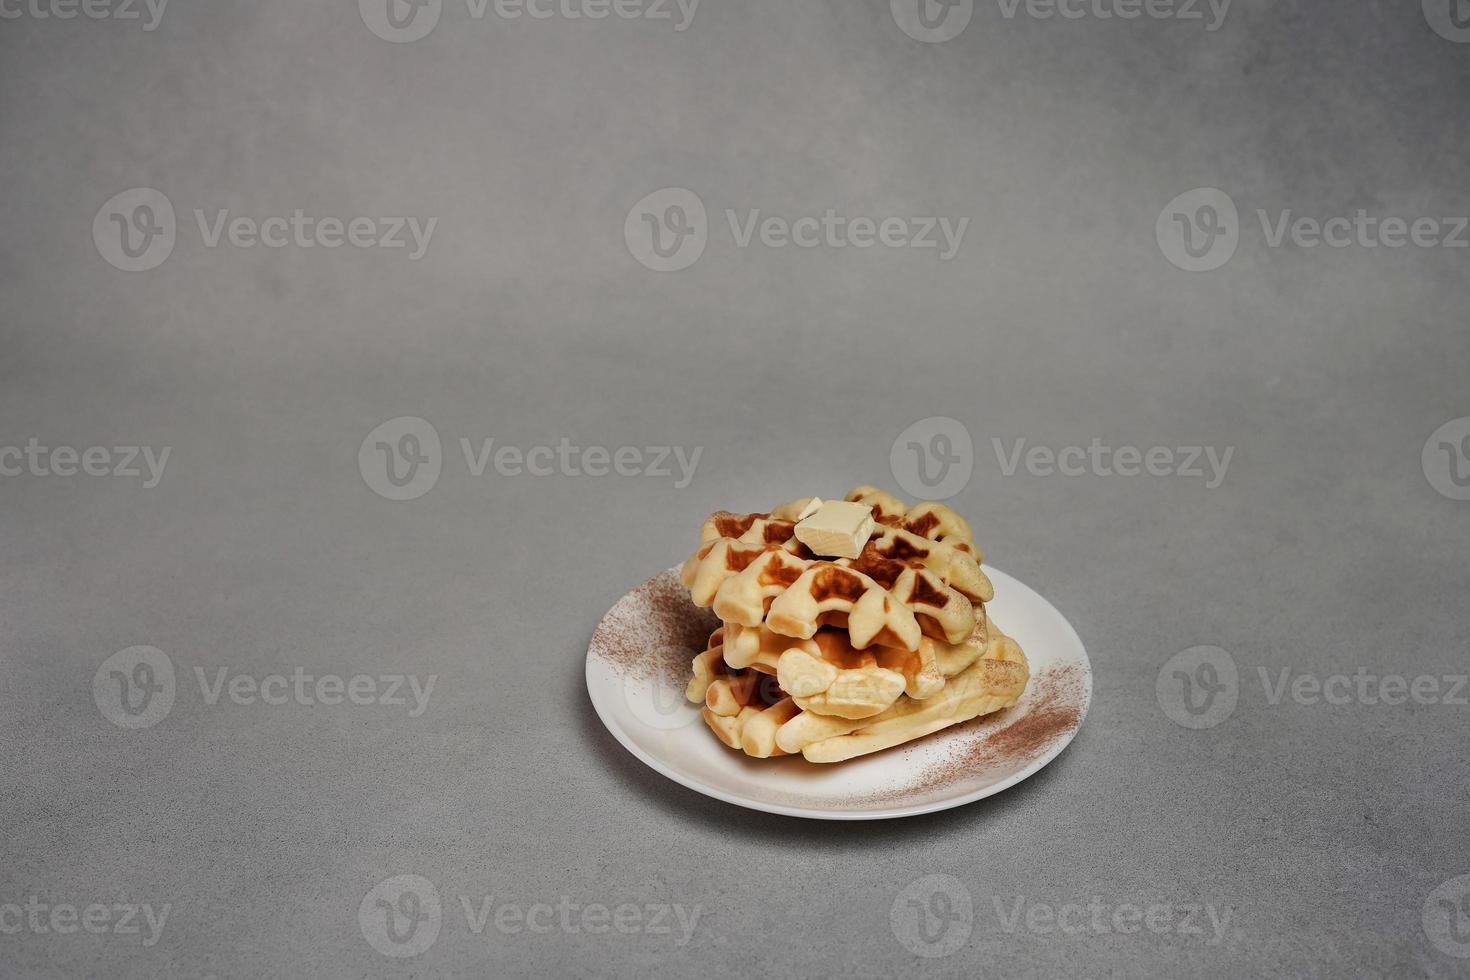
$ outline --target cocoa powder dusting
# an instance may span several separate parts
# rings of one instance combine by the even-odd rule
[[[705,648],[710,634],[719,624],[713,613],[695,606],[680,581],[678,568],[673,568],[650,578],[612,607],[594,632],[590,645],[592,655],[608,664],[623,676],[684,678],[689,674],[692,657]]]
[[[1087,699],[1084,669],[1075,663],[1054,666],[1031,679],[1028,691],[1018,705],[949,729],[959,742],[948,755],[919,772],[914,782],[850,802],[877,805],[946,789],[967,778],[994,769],[1020,769],[1045,753],[1057,741],[1079,728]]]
[[[920,793],[944,788],[971,774],[995,768],[1021,768],[1042,755],[1057,740],[1075,731],[1080,724],[1086,697],[1081,668],[1074,663],[1050,668],[1031,680],[1031,688],[1024,702],[989,719],[976,720],[974,736],[963,741],[951,755],[924,772],[917,784],[908,788],[909,793]]]

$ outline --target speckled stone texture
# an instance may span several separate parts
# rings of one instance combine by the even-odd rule
[[[1431,432],[1470,413],[1467,249],[1270,246],[1279,217],[1470,215],[1470,46],[1436,32],[1418,0],[1235,0],[1216,31],[1203,19],[1033,16],[1022,3],[977,2],[964,33],[938,44],[910,38],[885,0],[705,0],[685,30],[672,18],[510,18],[443,0],[432,34],[392,44],[372,3],[170,3],[159,21],[36,17],[31,0],[5,0],[0,51],[0,447],[171,447],[162,478],[32,475],[0,476],[0,975],[25,978],[324,977],[1456,977],[1470,973],[1468,908],[1466,706],[1306,696],[1334,674],[1444,678],[1467,671],[1470,505],[1435,491],[1420,459]],[[904,428],[936,415],[958,419],[973,437],[973,475],[953,499],[994,562],[1052,599],[1083,635],[1095,669],[1095,702],[1080,737],[1054,765],[1011,792],[952,812],[869,827],[810,823],[738,810],[660,779],[602,731],[582,689],[590,631],[617,596],[688,554],[705,514],[874,482],[897,493],[889,451]],[[1236,447],[1225,478],[1045,475],[1001,465],[1021,438],[1030,446]],[[826,215],[970,220],[958,248],[768,246],[758,222]],[[157,189],[176,212],[173,254],[151,271],[121,272],[92,238],[103,202],[139,186]],[[358,464],[367,434],[405,415],[429,420],[442,441],[438,484],[414,501],[374,493]],[[1170,263],[1156,233],[1172,198],[1216,187],[1238,208],[1237,251],[1222,268],[1191,274]],[[664,188],[687,188],[706,209],[706,251],[684,271],[652,272],[630,250],[638,200]],[[1209,729],[1177,725],[1160,704],[1160,668],[1197,645],[1224,649],[1238,668],[1234,712]],[[407,248],[298,246],[271,216],[438,219],[421,258]],[[162,685],[161,674],[99,667],[140,645],[170,658],[174,703],[152,727],[122,728],[98,706],[119,681]],[[693,476],[586,476],[597,456],[528,454],[567,446],[704,448]],[[113,932],[116,905],[170,909],[160,931]],[[501,475],[493,454],[506,445],[552,476]],[[389,427],[388,452],[428,455]]]

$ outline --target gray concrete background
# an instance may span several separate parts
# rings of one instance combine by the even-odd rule
[[[1466,671],[1469,504],[1435,492],[1420,453],[1438,426],[1469,414],[1466,250],[1270,246],[1256,216],[1467,216],[1469,50],[1432,2],[1234,2],[1224,20],[1043,18],[982,1],[962,34],[940,44],[911,39],[881,0],[705,1],[684,32],[670,19],[510,19],[445,0],[433,33],[407,44],[380,40],[351,2],[171,3],[159,21],[46,17],[11,0],[0,24],[0,447],[170,447],[163,479],[20,474],[0,478],[0,973],[7,977],[708,976],[1467,976],[1470,908],[1432,924],[1470,885],[1465,706],[1272,702],[1258,674],[1450,676]],[[1086,640],[1096,670],[1093,714],[1056,764],[1002,797],[929,817],[862,827],[749,813],[691,793],[645,769],[600,729],[581,685],[586,639],[605,608],[645,576],[685,557],[703,515],[871,481],[898,490],[888,452],[902,429],[935,415],[957,418],[974,438],[973,477],[951,502],[971,518],[991,561],[1050,596]],[[831,209],[846,216],[970,218],[960,250],[739,247],[724,210],[797,218]],[[704,447],[694,479],[470,474],[458,442]],[[1236,447],[1226,478],[1004,475],[991,442]],[[439,219],[428,249],[207,247],[195,213]],[[250,701],[200,692],[225,675],[437,675],[426,707]],[[690,269],[660,274],[636,262],[622,231],[636,201],[669,186],[690,189],[708,209],[708,246]],[[429,419],[444,442],[438,485],[411,502],[379,496],[359,469],[358,448],[373,427],[405,415]],[[1154,230],[1172,197],[1202,186],[1223,190],[1240,210],[1234,258],[1209,273],[1176,269]],[[174,251],[149,272],[115,269],[90,233],[104,201],[138,186],[158,189],[176,210]],[[1203,731],[1171,722],[1155,689],[1161,666],[1199,644],[1222,647],[1240,668],[1234,714]],[[173,708],[150,728],[119,728],[105,711],[108,657],[138,645],[162,650],[175,670]],[[401,874],[427,878],[442,901],[438,937],[413,959],[384,956],[370,941],[378,883]],[[1223,936],[1186,931],[1047,930],[1046,914],[1071,904],[1196,906],[1232,916]],[[54,932],[53,907],[146,903],[171,910],[160,934]],[[701,910],[695,932],[587,933],[579,909],[628,903]],[[952,954],[920,959],[901,892],[927,875],[952,875],[972,909],[920,909]],[[460,898],[476,908],[576,907],[546,933],[470,927]]]

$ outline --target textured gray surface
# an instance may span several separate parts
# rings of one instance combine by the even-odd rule
[[[883,1],[706,2],[683,33],[669,21],[481,18],[447,0],[434,33],[410,44],[380,41],[350,3],[171,4],[153,32],[134,21],[20,17],[0,21],[0,445],[171,447],[163,480],[22,475],[0,479],[0,905],[169,904],[161,934],[55,934],[0,908],[3,976],[891,976],[910,970],[969,976],[1458,976],[1469,964],[1421,924],[1433,890],[1469,871],[1465,706],[1270,703],[1256,670],[1446,676],[1466,670],[1469,505],[1434,492],[1421,469],[1420,448],[1439,425],[1469,413],[1466,250],[1268,247],[1253,214],[1465,216],[1470,46],[1435,35],[1418,3],[1236,0],[1219,30],[1180,20],[1043,20],[981,2],[964,34],[941,44],[910,40]],[[1093,713],[1078,740],[1048,771],[1003,796],[938,816],[871,826],[820,825],[736,810],[660,779],[601,730],[581,687],[585,642],[602,611],[641,578],[683,557],[704,514],[874,481],[896,490],[888,450],[902,428],[933,415],[961,419],[975,438],[975,474],[956,499],[994,562],[1051,597],[1087,641],[1097,675]],[[724,209],[770,214],[970,217],[961,250],[737,247]],[[459,438],[505,443],[705,447],[694,480],[469,475]],[[439,218],[427,250],[205,247],[193,209],[236,214]],[[1185,478],[1002,475],[990,439],[1038,444],[1237,447],[1220,487]],[[438,676],[426,707],[207,702],[194,673]],[[709,247],[689,270],[658,274],[635,262],[621,232],[635,201],[665,186],[692,189],[709,209]],[[701,911],[695,933],[472,930],[460,897],[477,909],[665,903]],[[400,415],[429,418],[444,441],[442,478],[426,496],[395,503],[368,489],[356,457],[369,430]],[[131,187],[156,187],[177,209],[177,246],[158,269],[128,274],[105,262],[89,233],[102,202]],[[1153,229],[1171,197],[1210,185],[1241,209],[1240,247],[1223,269],[1191,275],[1166,262]],[[1154,681],[1172,655],[1204,643],[1227,649],[1241,669],[1237,710],[1216,728],[1187,730],[1162,711]],[[1076,933],[1007,925],[1025,907],[1199,905],[1232,916],[1224,935]],[[93,698],[93,673],[112,654],[142,644],[167,653],[178,677],[172,710],[151,728],[116,727]],[[369,941],[375,884],[404,873],[429,879],[443,902],[438,938],[414,959],[382,956]],[[963,942],[951,955],[921,961],[904,942],[902,888],[929,875],[951,875],[973,902],[969,922],[924,921]]]

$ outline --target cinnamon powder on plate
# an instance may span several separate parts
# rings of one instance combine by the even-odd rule
[[[677,569],[671,569],[647,580],[613,606],[595,631],[590,645],[592,655],[610,665],[621,675],[688,678],[692,656],[705,649],[710,634],[720,624],[712,612],[694,606],[680,581]]]
[[[1074,663],[1050,668],[1032,679],[1031,688],[1021,703],[996,715],[980,719],[960,728],[962,741],[947,757],[923,771],[918,782],[906,788],[906,793],[921,793],[943,789],[968,776],[991,769],[1020,769],[1040,757],[1058,740],[1079,728],[1086,698],[1082,669]]]

